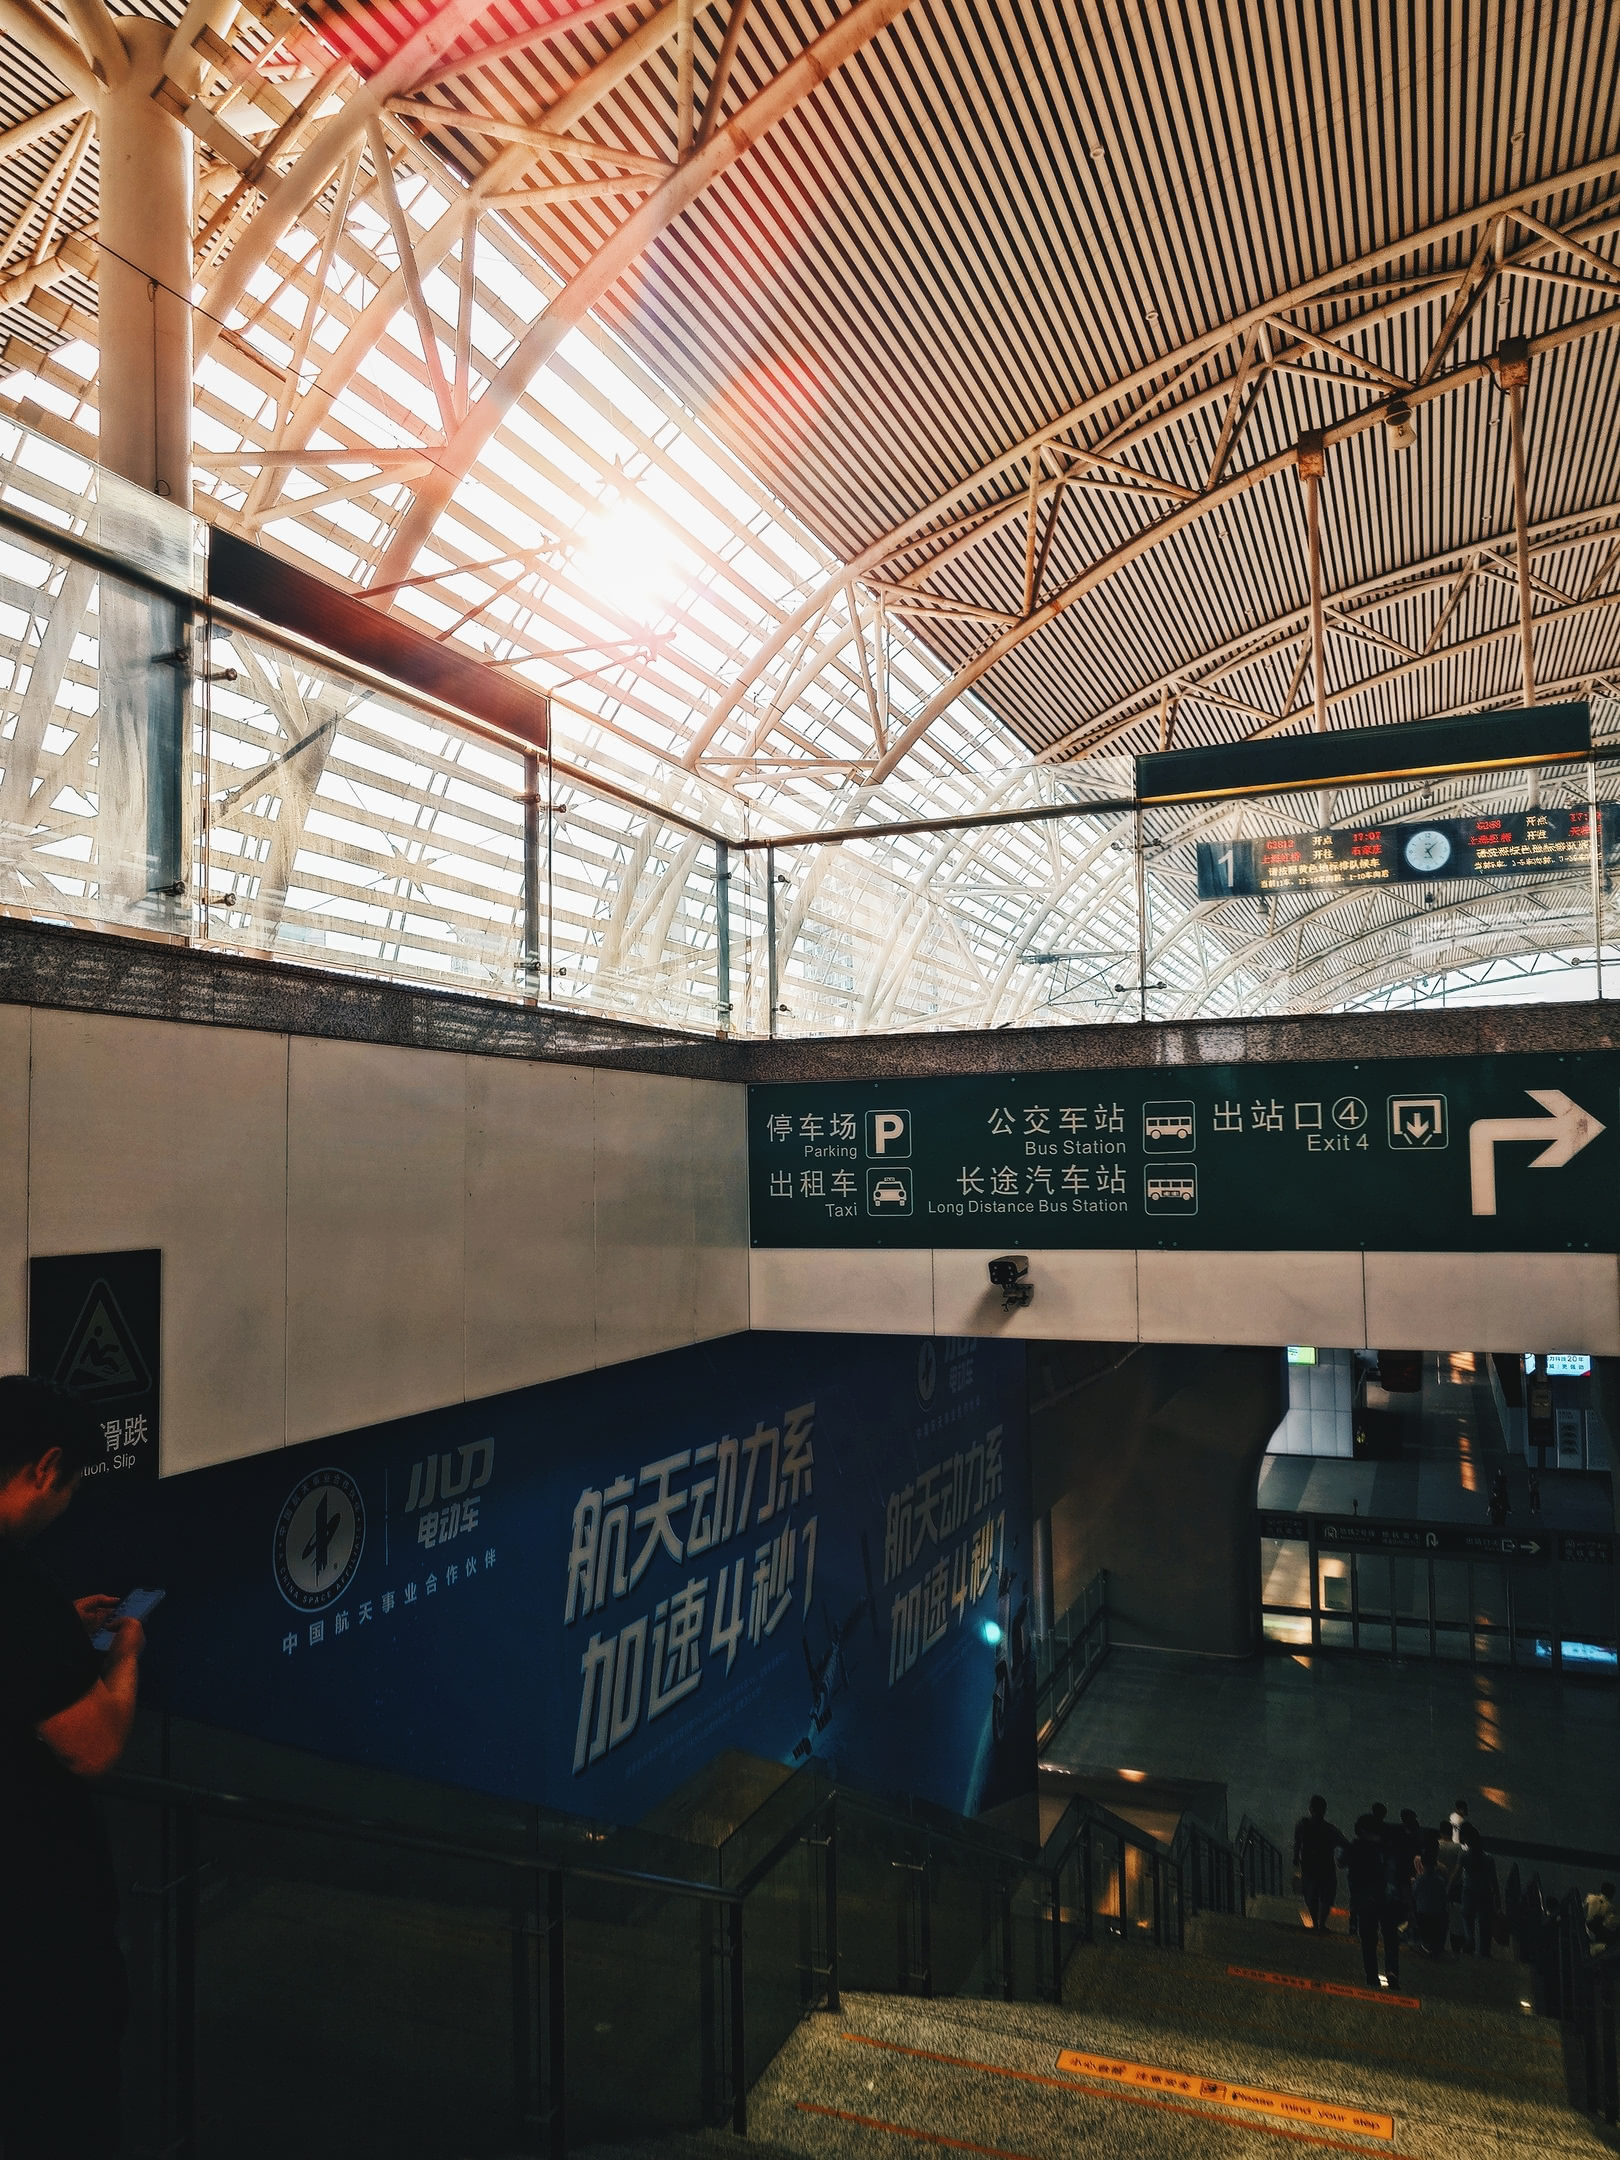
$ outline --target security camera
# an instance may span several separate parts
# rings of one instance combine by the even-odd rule
[[[1001,1289],[1004,1313],[1028,1307],[1033,1300],[1033,1284],[1028,1281],[1029,1261],[1025,1255],[1007,1255],[988,1262],[988,1274],[992,1286]]]

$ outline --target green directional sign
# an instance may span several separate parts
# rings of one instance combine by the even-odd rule
[[[1117,1248],[1612,1251],[1620,1247],[1620,1054],[1595,1052],[1440,1060],[1391,1060],[760,1085],[750,1088],[751,1241],[765,1247]]]

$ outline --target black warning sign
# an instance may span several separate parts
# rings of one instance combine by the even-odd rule
[[[30,1263],[29,1372],[36,1377],[55,1381],[85,1400],[101,1429],[106,1452],[86,1475],[96,1478],[156,1478],[159,1468],[160,1402],[161,1254],[157,1249],[34,1259]]]

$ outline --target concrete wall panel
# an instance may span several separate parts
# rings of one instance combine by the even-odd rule
[[[690,1080],[599,1070],[594,1075],[596,1225],[596,1364],[612,1364],[685,1344],[692,1339],[696,1298],[695,1227]]]
[[[287,1038],[270,1034],[40,1009],[34,1014],[30,1173],[32,1250],[38,1255],[158,1247],[163,1251],[162,1466],[166,1472],[194,1468],[282,1445],[286,1437],[286,1172]]]
[[[751,1326],[757,1330],[780,1330],[929,1335],[934,1333],[933,1256],[929,1251],[828,1252],[761,1248],[750,1254]]]
[[[1370,1252],[1364,1257],[1369,1347],[1430,1349],[1567,1350],[1602,1355],[1620,1354],[1620,1283],[1614,1254],[1439,1254]]]
[[[749,1328],[746,1090],[725,1084],[697,1080],[690,1082],[695,1256],[693,1340],[706,1340]]]
[[[1047,1340],[1134,1340],[1138,1334],[1137,1256],[1134,1250],[1092,1252],[1047,1250],[1029,1254],[1035,1296],[1031,1306],[1005,1313],[999,1291],[990,1287],[987,1262],[1012,1248],[1003,1245],[975,1253],[934,1250],[934,1330],[941,1335],[1011,1336]]]
[[[1360,1253],[1280,1252],[1168,1252],[1144,1249],[1138,1256],[1141,1339],[1154,1342],[1253,1345],[1300,1343],[1355,1347],[1365,1342]]]
[[[289,1443],[463,1398],[466,1059],[447,1054],[298,1038],[291,1041],[287,1139],[288,1282],[287,1341]]]
[[[595,1181],[593,1075],[585,1067],[472,1057],[466,1061],[466,1264],[464,1298],[465,1390],[471,1399],[591,1369],[596,1357],[594,1254]]]

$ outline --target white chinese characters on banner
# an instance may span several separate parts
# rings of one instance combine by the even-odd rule
[[[888,1685],[892,1687],[946,1636],[953,1619],[959,1627],[998,1575],[1006,1521],[1003,1497],[1002,1426],[989,1430],[983,1443],[943,1460],[888,1497],[885,1511],[884,1584],[899,1583],[892,1600]],[[922,1570],[909,1585],[902,1580],[916,1566]]]
[[[616,1629],[593,1628],[580,1659],[581,1693],[572,1767],[576,1777],[700,1688],[706,1671],[721,1659],[720,1680],[728,1679],[744,1646],[757,1648],[784,1626],[797,1601],[801,1620],[808,1619],[813,1597],[818,1516],[798,1520],[794,1511],[814,1500],[814,1401],[786,1411],[780,1426],[757,1424],[752,1436],[725,1438],[644,1463],[634,1478],[622,1473],[601,1487],[584,1487],[574,1508],[564,1590],[563,1626],[570,1629],[636,1593],[648,1573],[672,1567],[685,1579]]]

